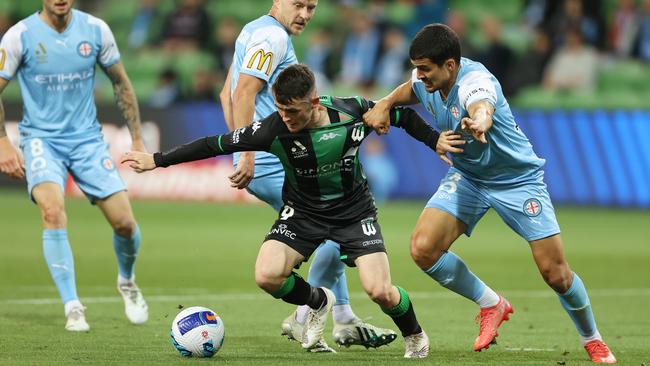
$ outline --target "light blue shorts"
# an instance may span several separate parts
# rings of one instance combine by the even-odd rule
[[[285,175],[282,164],[278,158],[270,153],[257,151],[255,157],[255,166],[254,177],[246,188],[248,192],[269,205],[279,213],[284,205],[282,198],[282,193]],[[233,153],[233,165],[235,169],[239,160],[240,152]]]
[[[284,204],[282,198],[282,194],[284,179],[285,175],[282,166],[278,164],[278,170],[274,171],[267,171],[265,175],[253,178],[247,187],[247,191],[268,204],[278,212],[281,210]]]
[[[108,147],[101,136],[96,135],[91,137],[75,138],[48,137],[44,138],[31,137],[23,139],[21,146],[25,160],[26,176],[28,184],[28,192],[33,201],[32,191],[35,186],[41,183],[48,182],[57,183],[64,192],[68,173],[72,175],[78,186],[92,203],[110,196],[120,191],[126,190],[126,186],[117,171],[115,163],[109,154]]]
[[[540,170],[533,178],[516,184],[487,186],[473,181],[454,168],[450,168],[436,192],[427,203],[426,208],[437,208],[450,214],[467,225],[466,235],[470,236],[475,226],[489,208],[493,208],[508,226],[527,241],[539,240],[559,233],[560,229],[555,215],[553,206],[543,180],[544,173]]]

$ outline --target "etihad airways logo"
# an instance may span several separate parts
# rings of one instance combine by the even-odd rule
[[[69,73],[49,74],[38,74],[34,77],[34,81],[40,84],[60,84],[71,83],[86,80],[92,78],[94,75],[94,71],[93,67],[88,69],[80,72]]]

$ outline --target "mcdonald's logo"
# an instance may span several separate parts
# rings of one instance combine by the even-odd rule
[[[260,56],[257,65],[257,70],[261,71],[266,63],[267,65],[265,75],[270,75],[271,69],[273,62],[273,53],[271,52],[266,53],[263,49],[258,49],[253,55],[248,63],[247,68],[251,69],[256,59]]]

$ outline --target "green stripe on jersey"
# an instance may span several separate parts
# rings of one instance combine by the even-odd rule
[[[280,140],[276,137],[271,144],[269,151],[273,154],[278,157],[284,167],[292,167],[289,169],[284,169],[286,178],[287,178],[290,185],[297,189],[298,186],[297,183],[294,170],[292,166]]]
[[[344,191],[342,186],[341,167],[341,157],[344,155],[342,151],[346,140],[348,131],[345,125],[340,127],[316,129],[310,131],[310,135],[318,167],[318,179],[321,195],[320,200],[329,200],[343,197]]]

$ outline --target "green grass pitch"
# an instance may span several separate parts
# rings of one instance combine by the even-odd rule
[[[415,267],[408,253],[408,238],[424,202],[390,203],[380,208],[380,221],[389,253],[393,282],[406,288],[411,294],[419,320],[431,339],[431,352],[427,360],[403,360],[403,339],[381,349],[341,348],[337,354],[307,354],[296,344],[280,337],[280,322],[294,307],[271,298],[256,287],[252,274],[258,247],[276,215],[266,206],[165,202],[132,202],[142,231],[143,243],[137,265],[137,280],[149,303],[150,321],[144,326],[133,326],[126,321],[120,297],[115,290],[116,270],[110,231],[100,212],[83,200],[67,200],[70,238],[74,253],[78,289],[92,332],[78,335],[64,331],[63,310],[42,257],[40,219],[37,207],[29,202],[24,191],[1,190],[0,199],[0,365],[298,365],[392,365],[397,364],[480,365],[590,365],[573,326],[552,291],[540,279],[526,243],[518,237],[492,212],[479,223],[472,238],[463,238],[452,247],[484,281],[509,298],[516,312],[502,327],[497,345],[479,354],[471,351],[477,331],[475,305],[439,286]],[[561,208],[557,210],[569,263],[587,284],[599,328],[622,365],[650,365],[650,211]],[[183,359],[170,345],[168,332],[179,306],[203,305],[216,310],[226,323],[226,337],[223,349],[213,359]],[[353,306],[358,315],[382,327],[396,327],[362,292],[355,269],[347,269]],[[331,323],[326,330],[326,339],[331,343]],[[306,274],[305,265],[299,272]]]

